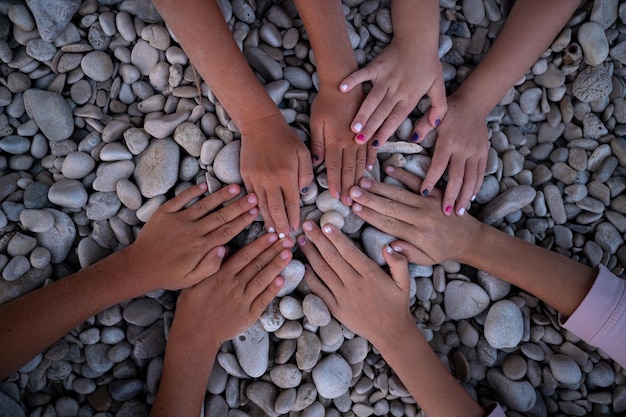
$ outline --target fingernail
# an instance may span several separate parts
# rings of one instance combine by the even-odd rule
[[[375,149],[376,148],[379,146],[379,142],[376,138],[372,143],[372,145]]]
[[[413,142],[417,142],[419,139],[419,134],[416,132],[414,132],[411,137],[411,141]]]
[[[249,209],[249,214],[253,215],[257,215],[259,212],[258,208],[255,207],[250,210]]]
[[[309,188],[308,187],[304,187],[301,189],[301,193],[304,194],[306,194],[308,192]]]
[[[348,85],[346,84],[342,84],[340,87],[341,91],[347,91],[348,87]]]
[[[401,253],[403,249],[402,248],[401,246],[396,246],[392,248],[395,249],[393,250],[399,253]]]
[[[395,167],[391,165],[390,165],[386,167],[385,172],[388,172],[386,173],[391,174],[395,172]]]
[[[221,246],[217,248],[217,254],[219,258],[224,258],[224,257],[226,253],[226,248],[222,246]]]
[[[293,247],[293,243],[290,238],[287,238],[282,241],[282,246],[285,248],[289,248]]]
[[[356,122],[358,123],[355,123],[353,127],[354,131],[359,132],[361,131],[363,126],[361,125],[363,124]]]
[[[290,251],[286,250],[282,250],[280,254],[281,259],[287,259],[290,255]]]
[[[457,212],[459,216],[463,216],[465,212],[465,208],[460,208]]]
[[[309,231],[313,230],[313,226],[311,222],[308,221],[303,223],[303,229],[307,231]]]
[[[390,247],[392,246],[386,245],[385,246],[385,250],[388,254],[392,254],[394,252],[392,248]]]
[[[359,134],[356,136],[356,140],[359,142],[365,142],[366,139],[364,134]]]
[[[425,198],[426,197],[429,195],[430,191],[428,189],[424,189],[422,192],[422,194]]]
[[[207,183],[205,182],[203,183],[198,184],[198,188],[202,191],[206,191],[208,188]]]
[[[269,235],[269,242],[272,243],[276,242],[278,240],[278,236],[276,234],[272,233],[270,234]]]
[[[238,186],[234,185],[230,185],[232,186],[229,186],[227,191],[231,194],[237,194],[238,192]]]
[[[313,157],[314,161],[317,161],[315,162],[319,161],[319,157],[318,155],[314,155]]]
[[[435,127],[438,127],[441,121],[440,119],[436,119],[435,122]]]
[[[356,212],[361,212],[363,208],[360,204],[356,203],[352,205],[353,210]]]
[[[452,207],[451,206],[447,206],[445,209],[445,213],[449,215],[449,213],[450,215],[452,211]]]
[[[278,239],[282,239],[285,238],[286,235],[283,233],[279,233],[278,237],[280,238]]]
[[[361,181],[361,187],[364,188],[368,189],[371,187],[372,183],[372,182],[370,179],[364,178]]]
[[[373,169],[373,165],[369,165],[366,167],[367,171],[372,171]]]
[[[275,229],[274,227],[270,227],[267,229],[269,233],[275,233]]]
[[[329,225],[325,225],[323,228],[323,232],[326,234],[330,234],[332,230],[330,226]]]
[[[252,204],[256,204],[257,202],[256,196],[251,194],[247,196],[247,199],[248,203]]]
[[[300,235],[298,238],[298,243],[301,247],[302,246],[306,245],[307,241],[306,237],[304,235]]]
[[[473,195],[471,199],[472,203],[476,198],[476,195]]]
[[[354,186],[350,192],[351,196],[355,198],[361,197],[362,193],[360,189]]]
[[[347,197],[345,200],[344,204],[348,206],[350,206],[353,202],[351,198]]]

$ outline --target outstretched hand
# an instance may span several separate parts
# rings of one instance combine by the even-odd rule
[[[437,128],[438,134],[431,165],[420,189],[420,193],[427,196],[432,190],[448,168],[448,180],[441,208],[445,215],[450,215],[453,211],[458,215],[463,215],[471,200],[479,191],[483,181],[487,160],[489,145],[486,121],[481,117],[475,114],[471,103],[465,101],[455,95],[448,97],[448,111]],[[432,113],[439,110],[431,107],[415,126],[415,133],[422,140],[433,128],[429,121],[432,117]]]
[[[291,231],[299,227],[300,219],[300,193],[305,191],[313,179],[313,175],[310,154],[306,146],[296,134],[284,121],[281,116],[280,120],[268,120],[263,131],[254,131],[254,138],[244,137],[242,140],[240,168],[242,177],[247,190],[254,193],[258,196],[260,213],[269,232],[277,232],[281,237],[288,236]]]
[[[435,54],[425,55],[411,51],[412,46],[407,43],[394,39],[372,62],[365,67],[354,72],[341,83],[340,90],[348,93],[355,87],[369,80],[373,85],[350,125],[352,130],[356,135],[357,142],[368,141],[370,147],[377,148],[381,146],[389,139],[415,107],[421,98],[426,94],[430,98],[432,107],[428,117],[424,119],[432,128],[437,127],[446,114],[447,109],[445,88],[441,64],[435,50]],[[368,151],[367,165],[373,165],[376,154]]]
[[[363,97],[360,89],[356,89],[349,94],[342,94],[336,87],[326,86],[321,86],[319,92],[313,102],[310,121],[311,135],[311,148],[313,164],[317,166],[325,160],[329,188],[331,195],[335,198],[340,198],[344,204],[350,205],[349,190],[364,174],[367,149],[363,142],[359,144],[353,140],[353,135],[349,128],[350,122],[354,116]]]
[[[224,245],[232,239],[247,226],[252,223],[258,214],[256,194],[249,194],[220,209],[221,205],[239,196],[241,189],[237,184],[229,185],[212,194],[205,197],[186,207],[191,201],[202,196],[208,189],[205,183],[190,187],[162,205],[152,216],[141,231],[135,242],[126,249],[133,264],[129,266],[131,276],[147,284],[143,287],[151,291],[157,289],[175,290],[188,287],[217,271],[226,252]]]
[[[355,332],[375,344],[385,334],[392,334],[405,328],[404,326],[415,327],[409,308],[409,294],[410,282],[406,258],[395,252],[388,246],[383,251],[383,255],[391,270],[391,276],[387,275],[377,264],[355,246],[353,242],[334,226],[326,224],[321,230],[313,221],[307,221],[302,225],[306,235],[301,235],[297,241],[317,275],[309,269],[304,277],[312,291],[324,301],[333,315]]]

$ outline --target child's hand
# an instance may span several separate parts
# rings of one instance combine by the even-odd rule
[[[386,170],[387,174],[404,184],[413,192],[391,185],[365,179],[360,182],[360,187],[352,187],[351,196],[354,202],[352,208],[354,213],[373,226],[402,240],[392,242],[391,246],[396,250],[400,250],[411,262],[426,265],[436,264],[449,259],[461,260],[467,246],[475,243],[472,238],[478,235],[475,228],[481,224],[471,216],[445,216],[439,209],[441,202],[441,192],[435,188],[427,198],[417,194],[421,184],[421,179],[407,171],[389,166]]]
[[[280,116],[280,120],[267,120],[262,129],[254,133],[255,138],[250,140],[242,139],[240,171],[247,190],[256,194],[259,200],[259,208],[267,229],[271,232],[274,231],[287,237],[291,231],[298,228],[300,220],[300,192],[311,184],[313,176],[310,154],[303,142]]]
[[[196,285],[181,292],[178,301],[172,331],[184,336],[185,341],[194,345],[218,348],[224,342],[238,335],[251,326],[258,318],[264,309],[280,290],[284,282],[279,275],[293,257],[290,248],[294,243],[288,239],[278,240],[277,235],[273,233],[264,235],[238,251],[225,261],[219,271],[208,277]],[[202,349],[209,351],[213,349]]]
[[[367,148],[353,140],[353,135],[349,129],[349,124],[363,96],[360,89],[356,89],[349,95],[345,95],[330,86],[321,86],[319,92],[313,102],[310,121],[311,135],[311,149],[314,165],[320,165],[325,159],[329,188],[332,196],[341,199],[344,204],[350,205],[349,190],[364,174]]]
[[[421,187],[421,194],[426,195],[431,192],[448,167],[448,180],[442,204],[442,211],[449,216],[453,210],[458,215],[462,215],[468,206],[470,201],[478,192],[483,182],[489,146],[486,122],[484,118],[476,115],[473,110],[472,103],[454,95],[448,97],[448,111],[438,128],[438,136],[431,165]],[[423,139],[432,128],[429,122],[432,118],[432,112],[437,109],[431,108],[417,124],[414,131]]]
[[[318,276],[308,270],[305,278],[312,291],[322,298],[333,315],[352,330],[376,345],[377,340],[415,326],[409,311],[409,296],[410,280],[405,257],[393,251],[383,250],[383,255],[391,270],[391,278],[379,266],[356,247],[353,242],[340,232],[334,225],[325,225],[322,230],[311,221],[307,221],[302,225],[306,235],[299,236],[297,241]]]
[[[435,50],[433,54],[416,53],[408,43],[394,39],[368,66],[353,73],[340,84],[341,91],[348,92],[363,82],[371,81],[373,86],[350,125],[353,132],[357,134],[355,140],[363,139],[368,141],[370,146],[377,148],[386,142],[394,133],[424,95],[428,95],[431,101],[432,109],[426,121],[434,128],[444,118],[447,109],[445,88],[441,65]],[[368,155],[367,165],[373,165],[376,154]]]
[[[226,250],[223,246],[254,221],[258,214],[257,197],[253,194],[249,194],[222,208],[218,208],[224,203],[238,196],[242,189],[237,185],[229,185],[185,208],[189,202],[205,193],[207,188],[205,183],[188,188],[161,206],[144,226],[135,242],[126,249],[130,277],[143,284],[143,292],[164,289],[175,290],[191,286],[218,270]]]

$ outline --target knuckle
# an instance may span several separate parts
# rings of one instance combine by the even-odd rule
[[[381,227],[383,230],[392,228],[393,227],[395,223],[395,219],[389,216],[385,215],[384,217],[383,215],[380,221],[381,225]]]
[[[228,221],[221,210],[219,210],[213,214],[215,219],[218,223],[220,225],[227,225],[228,223]]]
[[[397,213],[398,209],[398,208],[397,204],[393,201],[392,200],[388,200],[386,203],[385,212],[386,213],[390,216],[392,216]]]
[[[251,264],[255,273],[255,275],[262,271],[264,269],[265,265],[265,264],[262,260],[257,257],[251,260]]]

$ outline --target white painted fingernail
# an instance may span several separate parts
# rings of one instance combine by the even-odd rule
[[[392,246],[386,245],[385,244],[385,249],[388,254],[392,254],[394,252],[392,248],[390,247]]]
[[[473,195],[471,199],[472,203],[476,198],[476,195]]]
[[[343,91],[347,91],[348,87],[348,85],[346,84],[342,84],[340,87],[341,90]]]
[[[323,229],[324,233],[328,234],[331,233],[331,229],[332,230],[330,226],[327,225],[323,227]]]
[[[278,237],[280,238],[278,239],[282,239],[285,238],[286,235],[283,233],[279,233]]]
[[[394,249],[393,250],[399,253],[402,252],[402,247],[400,246],[396,246],[392,248]]]
[[[269,227],[268,230],[269,233],[273,233],[275,232],[275,228],[273,227]]]
[[[465,212],[465,208],[460,208],[457,212],[459,216],[463,216]]]
[[[354,129],[356,132],[360,132],[361,131],[363,126],[362,125],[361,123],[355,123],[354,125]]]

